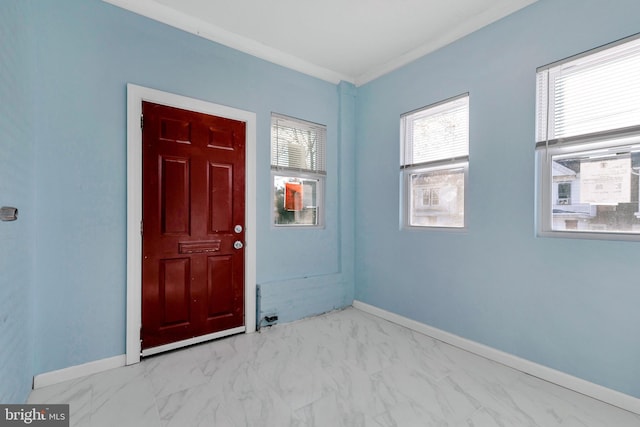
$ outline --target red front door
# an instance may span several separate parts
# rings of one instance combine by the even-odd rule
[[[245,185],[245,123],[233,120],[151,103],[143,101],[143,176],[142,321],[141,337],[143,350],[158,346],[231,329],[244,325],[244,259]]]

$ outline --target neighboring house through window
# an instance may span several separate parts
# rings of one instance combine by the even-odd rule
[[[559,182],[557,185],[557,205],[567,205],[571,204],[571,182]]]

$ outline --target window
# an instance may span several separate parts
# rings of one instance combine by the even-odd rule
[[[537,74],[537,124],[536,146],[539,180],[538,192],[539,218],[539,232],[544,235],[603,236],[640,235],[639,177],[640,167],[640,38],[636,36],[538,69]]]
[[[558,182],[558,188],[557,205],[569,205],[571,201],[571,182]]]
[[[403,206],[403,224],[407,227],[446,227],[461,228],[465,226],[465,186],[468,167],[469,141],[469,95],[465,94],[406,114],[401,117],[401,177],[404,189]]]
[[[318,227],[323,225],[322,208],[326,170],[325,162],[326,130],[325,126],[272,113],[271,130],[271,162],[273,197],[273,224],[277,226],[305,226]]]

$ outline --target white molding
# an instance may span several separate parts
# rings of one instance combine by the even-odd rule
[[[448,32],[416,48],[398,56],[385,63],[376,65],[369,70],[358,75],[348,75],[311,63],[296,56],[266,45],[252,39],[238,35],[199,18],[184,13],[153,0],[102,0],[107,3],[196,35],[250,55],[335,84],[344,81],[360,86],[391,72],[497,21],[514,12],[533,3],[538,0],[528,0],[525,6],[520,5],[515,7],[511,4],[499,5],[475,15]]]
[[[354,308],[397,324],[462,349],[486,358],[522,372],[593,398],[631,412],[640,414],[640,399],[576,377],[479,343],[450,333],[402,316],[356,300],[352,303]]]
[[[226,46],[278,65],[336,84],[343,80],[353,83],[354,78],[317,65],[248,38],[243,37],[223,29],[196,17],[188,15],[152,0],[102,0],[105,2],[143,16]]]
[[[37,389],[48,386],[98,373],[112,369],[125,366],[125,355],[119,355],[113,357],[102,359],[79,365],[69,367],[62,369],[35,375],[33,379],[33,389]]]
[[[383,64],[373,67],[369,70],[357,76],[354,83],[357,86],[361,86],[391,72],[452,43],[513,13],[536,2],[538,0],[527,0],[527,4],[515,6],[511,4],[500,4],[495,7],[486,10],[471,17],[466,21],[433,39]]]
[[[143,100],[170,106],[246,122],[246,170],[245,255],[245,328],[247,333],[255,332],[256,324],[256,169],[256,117],[255,113],[192,98],[161,91],[128,83],[127,88],[127,280],[126,333],[126,365],[140,362],[141,347],[140,340],[141,314],[141,269],[142,241],[140,233],[140,223],[142,219],[142,132],[140,126]]]

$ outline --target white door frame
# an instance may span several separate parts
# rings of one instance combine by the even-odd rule
[[[230,330],[230,333],[244,332],[250,333],[256,330],[256,174],[256,117],[255,113],[131,84],[127,84],[127,274],[126,331],[126,365],[140,362],[141,352],[140,332],[142,317],[142,269],[142,238],[140,233],[142,216],[142,132],[141,127],[142,101],[146,101],[246,122],[246,175],[245,208],[246,212],[245,235],[245,265],[244,328]],[[171,348],[192,344],[200,341],[191,339]],[[223,332],[203,337],[209,339],[225,335]]]

